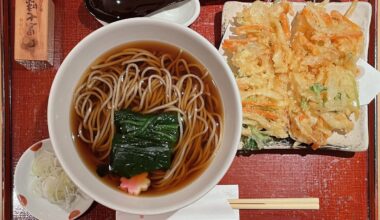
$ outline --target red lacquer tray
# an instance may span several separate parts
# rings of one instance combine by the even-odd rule
[[[275,210],[246,210],[240,211],[241,219],[372,219],[376,218],[375,167],[375,139],[376,123],[375,102],[369,106],[369,127],[370,143],[368,152],[354,153],[332,151],[286,150],[280,150],[260,151],[250,155],[237,155],[231,168],[222,180],[220,184],[238,184],[240,189],[240,198],[287,197],[320,197],[320,210],[309,211],[305,210],[283,211]],[[4,108],[3,110],[5,122],[3,126],[4,137],[3,152],[3,183],[4,187],[3,194],[4,215],[2,219],[34,219],[20,205],[14,194],[13,181],[14,168],[23,152],[32,144],[48,137],[47,122],[47,103],[50,87],[60,63],[73,47],[84,37],[101,26],[86,10],[81,0],[54,0],[55,6],[55,43],[54,66],[40,71],[34,72],[29,71],[13,60],[14,16],[14,1],[4,0],[2,5],[3,17],[1,21],[3,25],[3,46],[5,55],[3,73]],[[221,38],[221,12],[225,1],[220,0],[205,1],[201,2],[201,15],[191,28],[203,35],[218,48]],[[93,206],[79,219],[115,219],[115,211],[94,202]],[[376,36],[377,0],[370,0],[373,8],[369,54],[369,62],[375,66]]]

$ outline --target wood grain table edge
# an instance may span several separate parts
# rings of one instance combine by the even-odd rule
[[[11,147],[10,143],[11,137],[9,134],[11,130],[10,127],[10,74],[11,67],[12,51],[10,47],[11,43],[10,22],[9,16],[10,10],[10,1],[6,0],[0,0],[0,32],[2,39],[1,43],[2,45],[1,51],[2,55],[1,59],[2,61],[0,71],[1,74],[0,79],[1,80],[0,85],[1,86],[0,93],[1,100],[0,105],[0,112],[1,110],[0,119],[1,129],[0,133],[1,153],[0,151],[1,159],[1,165],[2,185],[1,196],[2,200],[1,213],[1,219],[11,219],[12,209],[12,179]]]
[[[368,148],[368,171],[368,186],[367,190],[368,196],[368,219],[378,219],[378,212],[379,208],[378,195],[379,190],[378,179],[380,175],[380,164],[376,162],[380,155],[378,150],[378,146],[380,146],[380,131],[379,133],[380,119],[379,117],[380,113],[380,94],[371,104],[370,102],[369,109],[374,109],[373,113],[369,112],[368,118],[369,122],[373,121],[375,123],[369,123],[370,141],[370,145],[374,146]],[[373,53],[369,53],[368,62],[375,67],[379,68],[379,58],[378,43],[379,35],[378,28],[379,30],[378,1],[376,0],[369,0],[369,2],[372,6],[372,14],[370,30],[370,39],[369,50],[373,50]]]
[[[3,50],[3,24],[1,24],[0,39],[0,67],[1,73],[3,73],[3,57],[4,59]],[[1,199],[0,204],[0,213],[3,213],[3,202]],[[3,155],[2,156],[3,151],[3,148],[1,148],[0,151],[0,161],[2,161]],[[1,131],[0,133],[0,143],[2,143],[3,137],[3,135]],[[3,172],[2,171],[2,163],[0,163],[0,170],[1,176]],[[1,12],[0,11],[1,15],[0,14],[1,21],[3,21],[3,13]],[[0,7],[2,10],[3,8],[3,4],[1,0]],[[1,76],[0,78],[0,85],[2,85],[2,78]],[[2,89],[0,89],[0,97],[2,97]],[[0,111],[2,108],[2,102],[0,102]],[[2,126],[2,117],[0,117],[0,123]],[[0,191],[0,198],[2,198],[2,191]],[[2,75],[4,74],[1,74],[2,77]],[[1,110],[0,112],[2,112]]]
[[[374,166],[374,175],[368,175],[371,176],[376,176],[372,181],[370,177],[369,183],[370,187],[369,188],[370,192],[369,193],[370,198],[369,204],[370,202],[370,219],[379,219],[380,202],[379,201],[380,183],[379,185],[380,171],[380,165],[379,161],[380,155],[380,149],[379,151],[380,141],[380,94],[376,98],[375,103],[376,115],[375,142],[374,157],[369,156],[369,168]],[[380,53],[378,45],[380,37],[380,30],[379,32],[380,24],[380,19],[378,7],[378,1],[373,1],[373,24],[370,24],[375,28],[376,32],[374,36],[375,51],[375,55],[374,64],[377,69],[380,70]],[[374,187],[371,190],[371,182],[373,182]],[[374,203],[373,207],[371,207],[371,203]],[[373,197],[370,197],[372,193]],[[368,171],[371,172],[371,169]]]

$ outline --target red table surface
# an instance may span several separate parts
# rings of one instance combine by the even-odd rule
[[[249,156],[237,156],[228,172],[222,180],[220,184],[238,184],[240,198],[315,197],[320,198],[320,210],[298,210],[290,211],[268,210],[246,210],[240,211],[241,219],[366,219],[370,217],[371,197],[373,193],[370,189],[372,178],[368,164],[371,159],[374,146],[374,106],[370,105],[370,152],[352,153],[325,151],[293,151],[289,150],[267,151],[258,152]],[[11,100],[10,111],[10,131],[6,132],[9,136],[9,152],[13,153],[5,159],[11,161],[11,177],[18,161],[23,152],[32,144],[42,139],[48,138],[47,119],[47,102],[52,81],[60,64],[72,48],[84,37],[101,26],[87,11],[81,0],[55,0],[55,40],[54,67],[34,72],[29,71],[14,61],[11,62],[10,83]],[[200,33],[218,48],[220,40],[221,13],[224,1],[216,1],[201,1],[202,5],[200,16],[191,28]],[[14,188],[5,198],[6,208],[10,213],[4,215],[14,219],[33,219],[14,197]],[[94,202],[91,208],[79,219],[115,219],[115,211]],[[14,0],[9,5],[10,30],[9,37],[13,40],[14,30]],[[374,61],[374,42],[372,38],[369,54],[372,65]],[[10,179],[7,183],[10,188],[12,184]],[[374,32],[372,27],[372,37]]]

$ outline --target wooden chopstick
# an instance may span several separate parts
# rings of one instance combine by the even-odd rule
[[[307,209],[314,210],[319,209],[319,198],[269,198],[267,199],[230,199],[228,200],[230,204],[233,209],[300,209],[304,210]]]

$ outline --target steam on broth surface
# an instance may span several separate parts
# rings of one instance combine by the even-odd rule
[[[213,157],[220,144],[223,125],[223,108],[218,91],[209,73],[205,67],[187,52],[168,44],[150,41],[139,41],[119,46],[104,54],[94,62],[84,74],[76,88],[73,98],[71,117],[71,122],[74,141],[81,157],[90,170],[108,185],[135,195],[153,195],[172,192],[186,185],[203,172]]]

